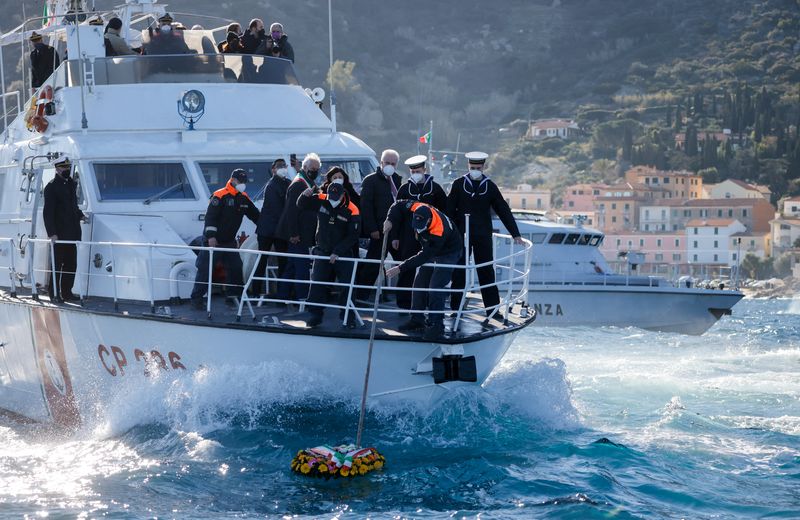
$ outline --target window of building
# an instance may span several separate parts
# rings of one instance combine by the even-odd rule
[[[681,255],[678,253],[673,253],[672,258],[673,261],[680,261],[681,259]]]
[[[675,247],[679,247],[680,245],[680,241],[679,239],[675,239]]]
[[[663,180],[663,184],[667,184],[669,183],[669,179],[668,177],[664,177]]]
[[[627,210],[629,210],[630,209],[630,205],[627,203],[624,204],[624,209]]]
[[[719,233],[719,229],[720,228],[716,227],[714,229],[714,235],[718,235]]]
[[[718,242],[716,239],[713,244],[713,246],[715,249],[718,248]]]
[[[699,255],[695,254],[693,256],[693,261],[697,262],[698,260],[698,256]]]
[[[657,247],[661,247],[662,245],[662,241],[661,239],[657,239]]]
[[[732,260],[735,261],[737,260],[737,255],[738,254],[734,253],[732,255]]]
[[[527,201],[525,197],[522,197],[521,200],[521,205],[522,209],[526,209],[527,203]]]
[[[570,200],[569,202],[568,200],[568,207],[574,207],[574,201]]]
[[[698,241],[693,241],[693,248],[698,248]]]
[[[649,231],[649,224],[645,224],[645,231]]]
[[[729,209],[728,212],[728,218],[733,217],[733,209]]]
[[[658,261],[663,261],[663,255],[662,253],[658,253],[656,254],[655,255],[655,260]]]
[[[721,218],[723,216],[723,212],[722,209],[718,209],[717,212],[717,216]]]
[[[698,227],[694,227],[693,230],[693,234],[697,235],[698,233],[698,229],[699,229]]]
[[[750,246],[753,247],[755,247],[755,241],[753,240],[750,241]]]
[[[627,243],[627,245],[629,249],[632,248],[632,240],[628,240]]]
[[[618,248],[621,244],[621,241],[622,240],[618,239],[616,241],[616,245]]]
[[[617,222],[617,218],[616,216],[612,216],[612,220],[611,218],[612,223],[616,223]]]
[[[616,203],[612,203],[611,208],[613,210],[617,209],[616,208]]]
[[[747,209],[743,209],[742,211],[742,215],[743,217],[747,217],[748,215]]]
[[[645,212],[645,218],[648,219],[649,219],[649,210],[646,209]]]
[[[718,254],[714,254],[713,257],[713,261],[716,262],[718,261]]]
[[[642,247],[644,246],[644,241],[645,243],[644,239],[640,239],[639,242],[639,246]]]

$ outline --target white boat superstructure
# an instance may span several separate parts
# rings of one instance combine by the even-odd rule
[[[541,212],[516,210],[515,214],[522,236],[533,243],[533,253],[530,271],[528,303],[537,311],[537,324],[556,326],[599,326],[636,327],[650,330],[691,334],[702,334],[723,316],[731,313],[731,308],[743,297],[742,293],[732,287],[716,289],[694,287],[685,283],[671,283],[663,277],[613,273],[599,248],[605,237],[601,231],[587,227],[555,222]],[[498,253],[507,252],[508,240],[499,246]],[[632,253],[630,260],[636,265]]]
[[[272,160],[316,151],[324,165],[341,164],[356,183],[376,166],[374,151],[357,138],[337,130],[313,98],[300,85],[290,61],[272,57],[217,54],[212,31],[182,31],[187,50],[181,54],[105,57],[102,27],[50,14],[49,25],[39,30],[68,57],[32,96],[3,92],[3,102],[20,97],[24,103],[4,111],[5,126],[0,147],[0,274],[0,319],[0,409],[15,417],[74,426],[91,410],[98,395],[114,396],[134,390],[141,374],[177,377],[224,366],[280,362],[314,371],[340,382],[343,392],[358,396],[363,382],[372,306],[326,305],[345,313],[341,318],[329,309],[327,321],[312,331],[304,326],[302,301],[289,302],[290,312],[271,308],[263,297],[249,296],[258,251],[240,249],[248,282],[235,307],[228,307],[210,276],[206,311],[199,311],[177,303],[188,297],[194,278],[197,247],[190,246],[201,233],[210,193],[223,185],[234,168],[246,168],[252,194],[265,184]],[[526,298],[529,243],[497,261],[503,323],[484,321],[484,309],[469,308],[446,320],[446,336],[434,343],[396,330],[402,309],[380,302],[370,394],[428,400],[461,385],[481,385],[503,355],[517,333],[534,319],[523,309],[515,315],[515,303]],[[80,208],[88,218],[83,224],[74,292],[81,297],[80,304],[58,303],[40,295],[52,278],[53,243],[47,240],[42,219],[42,187],[54,176],[53,159],[67,155],[73,161]],[[102,16],[122,18],[129,42],[147,44],[147,27],[165,11],[155,0],[127,0],[126,5]],[[36,24],[29,22],[0,38],[0,43],[19,46]],[[346,330],[341,324],[354,312],[361,327]],[[354,284],[337,287],[351,296]],[[241,229],[252,236],[254,227],[250,223]],[[267,283],[275,283],[275,273],[269,269]],[[467,266],[468,278],[473,279],[474,266]],[[42,117],[31,125],[31,115]]]

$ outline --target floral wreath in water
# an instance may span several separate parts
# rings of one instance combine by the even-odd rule
[[[333,447],[325,445],[298,451],[291,464],[291,469],[296,473],[312,477],[329,479],[334,478],[347,478],[365,475],[372,471],[380,469],[385,465],[385,458],[374,448],[358,448],[352,444]]]

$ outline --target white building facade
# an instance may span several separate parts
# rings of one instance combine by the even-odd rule
[[[733,266],[737,263],[735,256],[736,250],[732,247],[734,234],[746,232],[746,227],[736,219],[714,219],[702,220],[698,219],[689,221],[686,226],[687,248],[687,254],[689,262],[703,264],[715,264]]]

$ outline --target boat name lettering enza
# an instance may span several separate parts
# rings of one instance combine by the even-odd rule
[[[564,312],[560,304],[555,304],[555,305],[547,303],[543,304],[537,303],[531,304],[538,315],[551,316],[563,316]]]
[[[159,351],[154,349],[148,352],[137,348],[133,350],[133,354],[135,361],[144,364],[144,374],[148,376],[153,375],[153,368],[158,367],[164,370],[169,370],[170,368],[174,370],[185,370],[185,366],[180,362],[181,356],[175,352],[170,351],[165,358]],[[125,369],[128,365],[128,358],[122,348],[112,345],[109,347],[99,343],[98,350],[98,355],[101,362],[108,373],[112,376],[125,376]]]

